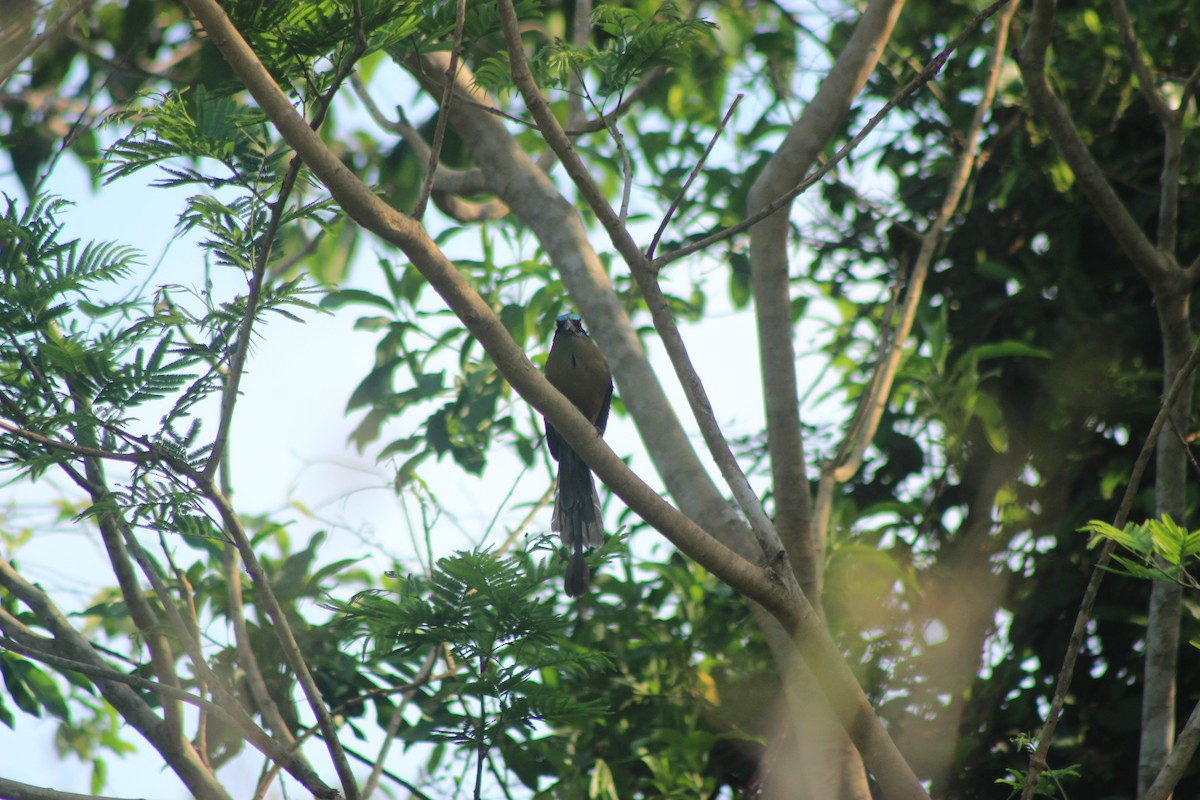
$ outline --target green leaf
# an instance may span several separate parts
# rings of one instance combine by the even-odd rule
[[[374,293],[359,289],[339,289],[326,294],[320,302],[320,306],[325,309],[334,310],[350,305],[364,305],[377,307],[389,312],[395,313],[396,309],[394,303]]]

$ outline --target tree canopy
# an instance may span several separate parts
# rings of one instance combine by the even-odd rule
[[[139,792],[106,780],[111,757],[140,750],[200,799],[299,791],[316,796],[635,798],[1068,796],[1162,798],[1198,791],[1196,555],[1192,292],[1200,272],[1200,235],[1185,224],[1199,199],[1197,3],[903,2],[848,4],[343,0],[1,3],[0,144],[9,161],[0,234],[0,454],[8,502],[0,512],[0,725],[24,715],[56,719],[58,752],[90,767],[92,794]],[[412,518],[410,542],[388,541],[359,560],[330,557],[328,529],[300,537],[285,515],[258,512],[230,458],[234,425],[263,323],[351,314],[374,366],[342,394],[355,427],[347,445],[375,457]],[[79,239],[54,181],[65,163],[84,166],[100,199],[134,176],[186,193],[167,266],[148,268],[139,243]],[[548,528],[553,465],[543,449],[544,415],[603,482],[608,542],[591,555],[594,587],[577,602],[562,596],[563,555]],[[614,451],[540,372],[556,316],[576,309],[608,359],[618,388],[613,411],[641,440]],[[67,525],[101,544],[103,577],[82,608],[22,569],[22,546],[49,527]],[[491,521],[445,547],[461,498],[429,476],[446,463],[502,486]],[[715,342],[716,362],[692,357],[721,313],[753,320],[758,340]],[[63,791],[3,776],[0,796],[62,798]],[[719,363],[754,359],[761,382],[732,388]],[[50,490],[58,516],[24,522],[24,499]],[[728,423],[751,408],[765,413],[763,430],[734,430]],[[247,762],[258,771],[254,788],[233,776]]]

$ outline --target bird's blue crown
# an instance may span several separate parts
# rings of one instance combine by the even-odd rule
[[[569,320],[581,320],[581,318],[578,314],[571,312],[567,312],[562,314],[557,317],[557,322],[563,322]]]

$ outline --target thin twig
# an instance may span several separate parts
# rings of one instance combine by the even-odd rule
[[[422,791],[414,784],[401,777],[390,770],[384,769],[381,774],[396,783],[413,797],[417,800],[434,800],[430,796]],[[345,749],[348,755],[365,765],[375,766],[373,761],[368,757],[347,746]]]
[[[135,463],[146,463],[159,461],[158,455],[151,451],[145,451],[130,453],[123,453],[82,446],[68,442],[49,438],[4,420],[0,419],[0,428],[28,441],[42,445],[48,448],[61,450],[85,457]]]
[[[352,86],[372,119],[383,129],[399,135],[412,150],[418,160],[429,162],[433,149],[412,124],[405,118],[402,109],[398,120],[389,119],[376,104],[358,73],[354,73],[350,78]],[[438,196],[450,193],[457,195],[469,195],[486,191],[487,184],[479,167],[462,170],[450,168],[438,162],[433,186],[431,190],[432,197],[442,210],[463,221],[461,217],[447,210],[446,206],[456,204],[443,202]],[[491,219],[502,217],[507,213],[507,207],[496,209],[487,206],[504,205],[495,200],[485,204],[474,204],[459,200],[466,207],[457,209],[459,214],[468,215],[475,210],[470,207],[479,206],[478,214],[485,214]],[[460,92],[455,98],[455,102],[464,102]]]
[[[669,71],[664,67],[655,67],[644,74],[638,85],[624,95],[614,110],[589,121],[570,127],[565,130],[566,135],[573,138],[602,130],[608,127],[612,120],[618,119],[626,114],[649,90],[658,79]]]
[[[1138,90],[1153,112],[1165,126],[1170,124],[1176,116],[1176,112],[1172,110],[1156,88],[1156,84],[1135,33],[1125,0],[1109,0],[1113,19],[1116,23],[1126,50],[1126,54],[1136,76]]]
[[[373,793],[383,772],[387,755],[403,720],[404,709],[418,690],[430,677],[439,657],[440,647],[435,647],[430,651],[420,670],[394,710],[385,731],[385,738],[376,757],[370,774],[362,789],[362,799],[367,800]]]
[[[1191,74],[1187,77],[1182,85],[1182,91],[1179,103],[1176,112],[1182,114],[1187,107],[1189,102],[1192,98],[1200,89],[1200,65],[1197,65]]]
[[[879,375],[862,401],[867,413],[847,455],[829,466],[834,482],[845,483],[860,469],[868,446],[875,436],[903,354],[903,349],[914,322],[925,279],[949,221],[959,206],[974,165],[977,143],[994,99],[1016,4],[1012,3],[1000,16],[983,94],[964,138],[963,149],[950,180],[940,209],[923,234],[920,249],[907,283],[904,301],[896,329],[886,334],[888,338],[886,354],[880,365]]]
[[[582,100],[584,89],[583,77],[580,70],[572,70],[567,95],[568,110],[567,126],[571,128],[579,127],[586,122]],[[571,40],[572,46],[579,49],[585,48],[589,41],[591,30],[592,0],[575,0]],[[603,120],[605,114],[601,113],[599,118]]]
[[[272,623],[287,665],[292,670],[317,721],[348,800],[358,800],[358,785],[347,760],[337,732],[337,727],[310,670],[285,614],[248,536],[229,500],[218,488],[210,483],[200,485],[201,490],[221,515],[226,531],[230,534],[240,553],[258,595]]]
[[[525,518],[513,528],[505,540],[495,551],[496,556],[502,555],[513,546],[520,535],[527,528],[539,511],[548,505],[555,488],[552,481],[541,497],[531,507]]]
[[[239,387],[249,353],[252,332],[261,298],[267,267],[288,200],[293,190],[303,163],[298,155],[293,157],[280,186],[266,229],[257,241],[257,251],[248,287],[244,315],[239,326],[229,363],[224,390],[222,394],[218,427],[205,470],[206,477],[211,480],[224,457]],[[362,27],[361,0],[353,0],[356,23],[355,47],[339,66],[327,91],[319,100],[310,127],[315,131],[320,127],[326,117],[334,96],[345,80],[352,72],[357,61],[365,50],[367,44]]]
[[[646,252],[646,259],[653,261],[654,253],[661,237],[674,214],[691,185],[699,173],[719,138],[744,96],[740,92],[735,98],[712,136],[709,143],[678,193],[673,200],[654,235]]]
[[[167,698],[184,702],[219,717],[231,727],[240,727],[238,721],[220,704],[177,687],[116,670],[62,657],[46,651],[23,644],[8,636],[0,635],[0,649],[7,650],[46,664],[60,670],[70,670],[98,680],[117,682]]]
[[[606,117],[599,105],[584,84],[581,71],[577,69],[573,72],[574,79],[578,82],[581,91],[597,114],[599,119],[604,120],[606,128],[613,140],[621,157],[622,167],[622,198],[618,218],[621,225],[626,227],[633,180],[633,165],[624,138],[617,123],[617,117]]]
[[[446,78],[433,140],[428,158],[425,177],[411,217],[417,220],[422,220],[433,186],[443,144],[452,100],[454,96],[454,87],[464,32],[466,9],[466,0],[456,0],[456,18],[449,64],[445,73]]]
[[[229,608],[229,617],[233,627],[235,646],[238,656],[238,661],[245,674],[247,686],[265,723],[276,738],[291,750],[295,745],[295,738],[286,723],[274,699],[268,690],[261,666],[254,652],[245,616],[239,551],[236,547],[227,544],[224,549],[223,567],[226,584],[226,595]],[[298,755],[303,758],[302,751],[297,751]]]

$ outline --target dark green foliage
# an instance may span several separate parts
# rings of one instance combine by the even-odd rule
[[[524,552],[500,557],[488,552],[464,552],[440,560],[431,576],[405,575],[390,590],[361,593],[348,602],[330,604],[340,615],[331,623],[383,690],[390,684],[398,687],[384,696],[373,691],[381,724],[386,724],[400,688],[414,677],[429,654],[445,651],[444,661],[454,667],[417,686],[413,701],[422,711],[421,721],[401,724],[398,737],[408,744],[443,740],[457,747],[433,749],[426,767],[432,772],[447,771],[452,758],[472,763],[481,751],[502,759],[511,775],[496,774],[496,781],[514,778],[529,789],[567,797],[598,797],[709,796],[725,784],[740,790],[753,778],[775,691],[765,646],[748,636],[752,624],[744,607],[727,589],[680,559],[632,567],[628,552],[611,544],[604,549],[620,559],[599,573],[592,593],[574,612],[564,613],[556,580],[562,565],[540,563]]]

